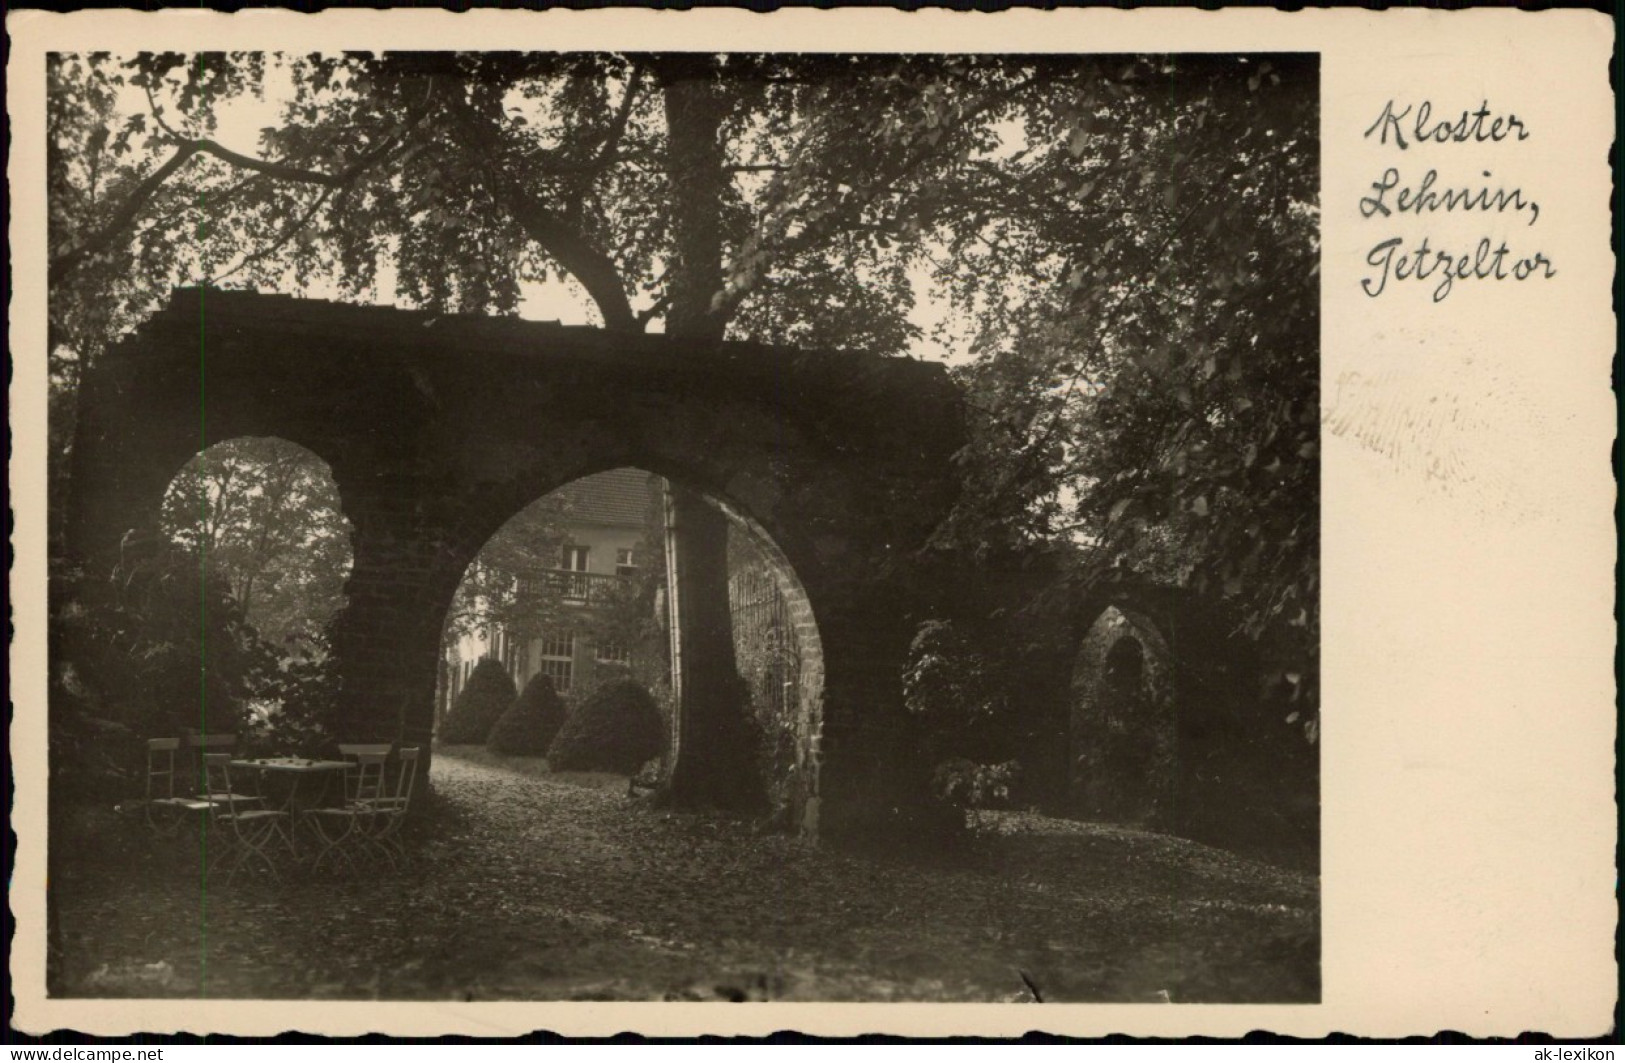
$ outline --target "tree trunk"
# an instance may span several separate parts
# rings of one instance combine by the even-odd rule
[[[675,571],[670,574],[681,648],[678,678],[678,702],[674,720],[673,757],[666,785],[666,797],[674,804],[748,810],[762,806],[764,799],[751,730],[747,725],[749,706],[745,685],[737,675],[728,594],[728,519],[701,496],[677,486],[672,487],[668,529],[674,543]]]
[[[728,105],[718,82],[714,56],[688,55],[662,58],[658,67],[667,125],[674,260],[671,266],[666,330],[669,335],[721,341],[727,322],[716,306],[723,286],[722,237],[722,204],[728,182],[720,136]]]
[[[728,519],[698,493],[674,486],[668,511],[675,571],[667,573],[681,653],[678,662],[678,701],[666,795],[673,803],[742,809],[760,806],[764,798],[748,721],[749,703],[736,665],[728,593]],[[723,278],[721,212],[728,181],[720,137],[727,106],[713,56],[664,56],[657,63],[668,129],[674,257],[671,270],[667,334],[678,337],[721,342],[727,325],[718,307]]]

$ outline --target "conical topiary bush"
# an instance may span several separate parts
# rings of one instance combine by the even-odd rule
[[[566,705],[556,692],[548,676],[539,672],[531,678],[520,695],[498,719],[487,737],[487,746],[492,752],[521,756],[544,756],[568,715]]]
[[[515,700],[517,691],[506,670],[495,658],[486,657],[479,661],[442,724],[439,740],[446,744],[475,744],[484,743],[495,722]]]
[[[555,770],[604,771],[631,774],[649,760],[660,755],[666,744],[665,722],[651,694],[633,679],[614,680],[599,687],[570,714],[556,736],[548,753],[549,765]]]

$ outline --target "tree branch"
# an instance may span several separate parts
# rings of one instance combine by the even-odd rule
[[[149,107],[149,112],[160,129],[172,140],[178,143],[185,142],[190,139],[181,135],[162,118],[162,110],[156,103],[151,84],[151,78],[146,78],[141,82]]]
[[[366,170],[392,153],[428,115],[426,105],[405,127],[387,137],[380,146],[364,155],[343,171],[336,174],[310,170],[248,156],[228,149],[209,139],[177,139],[176,153],[139,185],[109,223],[81,245],[49,261],[47,282],[56,284],[88,259],[99,253],[129,226],[169,178],[195,155],[210,154],[236,168],[285,181],[320,185],[330,191],[348,187]],[[154,118],[172,137],[175,133],[155,112]],[[241,183],[227,194],[241,189]],[[432,94],[432,81],[426,92]]]
[[[640,330],[645,330],[650,321],[659,316],[667,310],[671,303],[670,295],[664,295],[657,300],[648,308],[636,314],[636,320]]]
[[[348,187],[374,164],[391,155],[428,114],[425,108],[404,128],[386,138],[383,143],[337,174],[271,162],[224,148],[213,140],[183,140],[176,144],[176,153],[139,185],[109,223],[86,242],[51,259],[46,281],[55,284],[92,257],[101,253],[120,233],[124,232],[169,179],[196,154],[211,154],[225,163],[259,176],[303,184],[321,185],[329,193]],[[242,182],[227,193],[236,193],[246,182]],[[230,271],[234,274],[245,262]]]
[[[355,168],[336,174],[303,169],[242,154],[228,149],[208,138],[195,141],[199,152],[215,156],[235,167],[246,169],[291,182],[315,184],[328,187],[336,187],[345,182],[349,173]],[[357,166],[361,166],[380,153],[374,152],[365,157]],[[392,146],[393,138],[386,141],[386,146]]]
[[[1073,372],[1057,402],[1047,424],[1035,442],[1031,443],[1019,457],[1011,469],[989,493],[989,497],[995,501],[1002,500],[1008,491],[1032,470],[1033,465],[1046,453],[1055,434],[1063,422],[1065,412],[1085,373],[1085,359],[1079,358],[1077,369]],[[1188,208],[1178,223],[1171,228],[1151,257],[1155,259],[1162,256],[1203,201],[1199,200]],[[1132,289],[1124,286],[1109,307],[1098,315],[1102,319],[1109,319],[1122,304]]]
[[[272,243],[244,256],[233,266],[224,272],[208,278],[206,284],[210,286],[216,285],[221,281],[234,275],[252,263],[262,260],[274,254],[289,243],[309,222],[334,193],[334,188],[324,188],[309,208]]]
[[[616,151],[628,125],[634,103],[641,88],[642,65],[634,63],[629,74],[626,88],[614,119],[599,144],[591,164],[594,169],[601,169],[614,161]]]
[[[329,192],[352,182],[370,165],[394,147],[394,138],[390,138],[382,148],[368,154],[343,173],[333,174],[311,171],[241,155],[206,139],[186,141],[178,145],[175,154],[137,187],[125,204],[101,230],[80,246],[50,261],[47,281],[57,283],[86,260],[101,251],[126,229],[167,180],[193,157],[200,154],[213,155],[234,166],[286,181],[317,184],[325,187]]]
[[[641,331],[617,266],[611,257],[594,245],[582,232],[523,188],[519,181],[509,176],[503,165],[495,128],[465,103],[454,98],[447,103],[459,119],[457,132],[482,166],[494,194],[503,201],[524,233],[581,283],[595,303],[608,330]]]
[[[48,267],[48,283],[56,284],[86,260],[102,251],[117,236],[126,229],[163,184],[200,150],[194,143],[181,144],[171,157],[138,185],[124,205],[104,227],[83,244],[51,260]]]
[[[775,261],[781,261],[812,250],[835,233],[849,229],[856,214],[883,196],[891,193],[897,184],[935,157],[943,155],[952,137],[943,137],[940,142],[918,142],[889,173],[881,173],[864,196],[826,214],[818,223],[805,225],[794,237],[768,241],[759,239],[759,233],[746,242],[745,248],[761,253],[765,264],[757,269],[757,277]],[[1027,91],[1052,79],[1053,75],[1036,72],[1013,84],[989,93],[969,107],[953,124],[958,129],[967,128],[984,114]],[[746,283],[728,286],[722,295],[719,311],[725,318],[730,318],[754,287],[755,278],[750,278]]]
[[[355,182],[373,160],[384,158],[394,153],[423,119],[421,114],[408,128],[389,140],[379,149],[348,170],[343,176],[347,178],[337,185],[325,187],[309,208],[273,243],[245,256],[235,265],[225,272],[211,277],[208,282],[212,285],[237,273],[250,264],[264,259],[276,253],[304,229],[336,191],[341,196],[353,188]]]

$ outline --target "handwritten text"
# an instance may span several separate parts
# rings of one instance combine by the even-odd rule
[[[1432,301],[1443,302],[1460,282],[1545,280],[1557,275],[1552,261],[1541,249],[1512,249],[1506,240],[1490,234],[1458,241],[1453,247],[1427,233],[1412,239],[1387,232],[1368,252],[1365,263],[1373,271],[1360,280],[1361,289],[1375,299],[1400,283],[1413,280],[1432,284]],[[1367,220],[1477,213],[1521,219],[1527,228],[1536,225],[1542,212],[1538,201],[1521,187],[1496,182],[1492,171],[1479,165],[1465,182],[1432,167],[1409,175],[1398,166],[1386,167],[1357,203],[1361,217]],[[1486,99],[1476,109],[1436,110],[1431,100],[1400,104],[1390,99],[1362,136],[1401,151],[1433,145],[1516,145],[1531,138],[1530,128],[1512,112],[1496,113]]]

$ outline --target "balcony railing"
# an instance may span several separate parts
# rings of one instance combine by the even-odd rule
[[[565,602],[571,604],[599,604],[612,600],[618,589],[626,585],[628,581],[620,576],[561,569],[542,570],[531,578],[543,593],[555,594]]]

